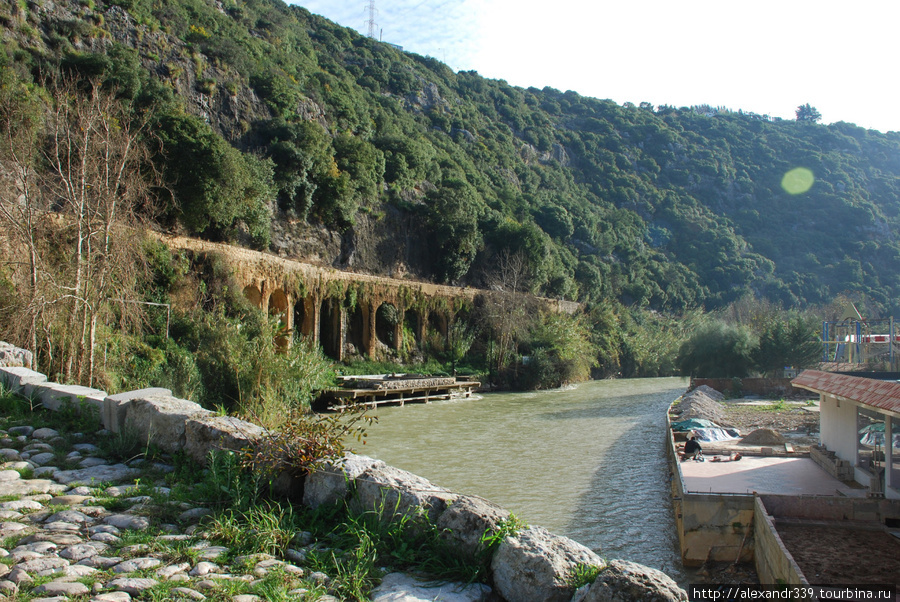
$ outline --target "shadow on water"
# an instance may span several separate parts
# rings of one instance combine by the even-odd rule
[[[632,410],[631,417],[639,418],[631,427],[627,428],[603,456],[591,479],[590,485],[580,497],[567,531],[572,538],[585,543],[599,542],[594,547],[604,558],[629,560],[661,570],[686,587],[689,575],[682,566],[670,491],[670,476],[664,448],[665,429],[664,412],[675,396],[666,393],[650,397],[640,395],[640,404],[621,398]],[[616,408],[605,408],[604,413],[615,416]]]

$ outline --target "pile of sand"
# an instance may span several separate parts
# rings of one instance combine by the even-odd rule
[[[697,392],[705,394],[708,397],[717,402],[721,402],[725,398],[724,394],[706,385],[701,385],[693,390],[691,393]]]
[[[740,440],[740,444],[759,445],[773,445],[782,444],[786,441],[783,436],[774,430],[767,428],[761,428],[753,431]]]
[[[722,427],[728,427],[732,426],[728,420],[723,405],[716,400],[707,393],[707,390],[717,395],[720,399],[725,397],[713,389],[705,386],[696,389],[684,395],[680,403],[673,410],[677,415],[677,420],[681,421],[693,418],[705,419],[713,422]]]

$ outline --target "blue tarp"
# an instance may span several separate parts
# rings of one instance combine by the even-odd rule
[[[702,419],[689,419],[681,421],[673,422],[671,424],[672,430],[676,432],[690,431],[698,429],[711,428],[719,428],[719,426],[710,420]]]

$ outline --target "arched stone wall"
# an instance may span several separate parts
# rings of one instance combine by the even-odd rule
[[[262,310],[262,294],[259,288],[254,284],[250,284],[245,286],[243,290],[244,295],[252,305]]]

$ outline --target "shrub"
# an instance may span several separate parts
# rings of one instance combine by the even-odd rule
[[[747,327],[730,325],[719,321],[714,321],[702,327],[684,343],[680,347],[678,355],[678,364],[682,374],[714,378],[721,377],[743,377],[748,375],[752,366],[752,356],[756,343]]]

